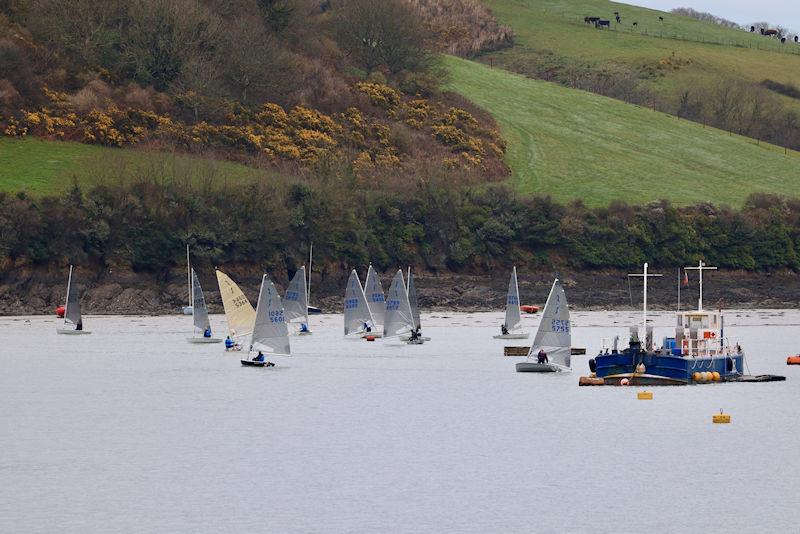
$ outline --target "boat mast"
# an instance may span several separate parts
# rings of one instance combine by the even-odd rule
[[[648,277],[661,277],[661,274],[648,274],[648,263],[644,263],[643,268],[643,273],[632,273],[627,275],[630,277],[642,277],[644,282],[643,289],[643,328],[644,340],[646,344],[647,330],[647,306],[648,284]]]
[[[69,270],[68,284],[65,309],[64,312],[64,322],[67,323],[68,317],[69,302],[70,298],[69,298],[71,287],[71,282],[73,267],[71,264]]]
[[[699,270],[699,288],[700,290],[698,304],[698,311],[703,311],[703,270],[716,270],[718,267],[708,267],[701,259],[697,267],[685,267],[686,270]]]
[[[190,307],[193,306],[193,287],[192,283],[190,262],[189,247],[189,243],[186,246],[187,270],[187,277],[189,292],[189,302],[188,304]]]
[[[308,272],[307,291],[307,297],[306,308],[310,304],[310,300],[311,278],[312,269],[313,253],[313,242],[310,243],[309,258],[309,268]]]

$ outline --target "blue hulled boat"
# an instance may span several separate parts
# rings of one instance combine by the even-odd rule
[[[643,274],[634,275],[644,277],[644,341],[640,340],[637,327],[631,328],[631,338],[627,348],[619,350],[616,340],[613,347],[602,350],[594,359],[592,371],[608,385],[616,385],[627,383],[633,385],[680,385],[731,380],[741,377],[743,373],[744,357],[742,349],[738,345],[730,346],[724,337],[724,319],[721,311],[704,310],[702,300],[702,271],[714,269],[701,263],[696,267],[687,267],[686,270],[698,270],[700,275],[700,294],[697,310],[676,312],[675,337],[665,337],[660,348],[653,348],[652,327],[647,327],[647,278],[653,275],[647,273],[647,263]]]

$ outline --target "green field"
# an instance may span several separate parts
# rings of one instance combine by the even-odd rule
[[[450,74],[449,87],[491,112],[499,124],[508,144],[507,160],[513,171],[512,179],[521,192],[549,194],[558,201],[580,199],[590,205],[603,205],[615,200],[640,203],[666,198],[678,204],[690,204],[706,201],[740,206],[749,193],[759,191],[796,195],[800,188],[800,155],[794,152],[784,155],[783,149],[754,141],[619,101],[541,81],[530,79],[477,63],[447,56],[443,61]]]
[[[652,69],[663,59],[678,58],[679,68],[658,69],[651,81],[653,89],[658,92],[705,82],[712,83],[722,79],[740,79],[758,83],[767,78],[800,86],[800,45],[792,42],[783,45],[777,40],[671,14],[604,0],[484,0],[500,23],[511,26],[516,34],[514,47],[486,56],[481,60],[497,65],[514,66],[515,70],[546,52],[552,52],[567,62],[582,65],[624,64],[634,69]],[[600,16],[613,21],[611,30],[599,30],[583,22],[583,16]],[[615,25],[613,11],[619,11],[623,24]],[[785,100],[800,108],[800,101]],[[631,26],[634,21],[638,22],[638,28]],[[664,17],[663,23],[658,20],[659,15]]]
[[[56,193],[68,187],[76,177],[85,186],[108,182],[117,182],[144,177],[160,179],[188,179],[194,182],[207,181],[218,183],[230,180],[242,180],[256,175],[258,171],[242,165],[178,154],[155,152],[138,149],[116,149],[78,143],[53,141],[31,138],[21,139],[0,137],[0,191],[27,191],[33,194],[43,194]]]

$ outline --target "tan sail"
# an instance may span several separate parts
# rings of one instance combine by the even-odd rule
[[[254,309],[247,298],[238,286],[228,275],[216,269],[218,283],[230,334],[233,337],[239,337],[249,335],[253,332],[253,328],[255,323],[256,314]]]

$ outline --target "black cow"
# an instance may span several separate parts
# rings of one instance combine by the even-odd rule
[[[621,17],[618,15],[617,14],[615,18],[617,23],[621,23]]]
[[[785,44],[786,40],[786,38],[784,37],[781,38],[781,43],[784,44]]]
[[[778,30],[773,29],[769,29],[764,31],[764,35],[767,36],[778,36],[779,34]]]
[[[761,35],[765,35],[765,31],[764,28],[760,28],[760,33]]]
[[[596,27],[606,27],[610,28],[610,20],[598,20],[596,23]]]
[[[664,20],[663,16],[660,16],[658,17],[661,22],[665,21]]]
[[[638,27],[638,22],[634,22],[631,24],[635,27]]]
[[[797,43],[798,43],[798,38],[797,34],[794,38],[794,42]]]
[[[584,22],[588,24],[595,24],[596,26],[597,21],[600,20],[600,17],[591,17],[588,16],[584,17]]]
[[[755,27],[753,26],[750,27],[750,32],[753,33],[755,32]]]

